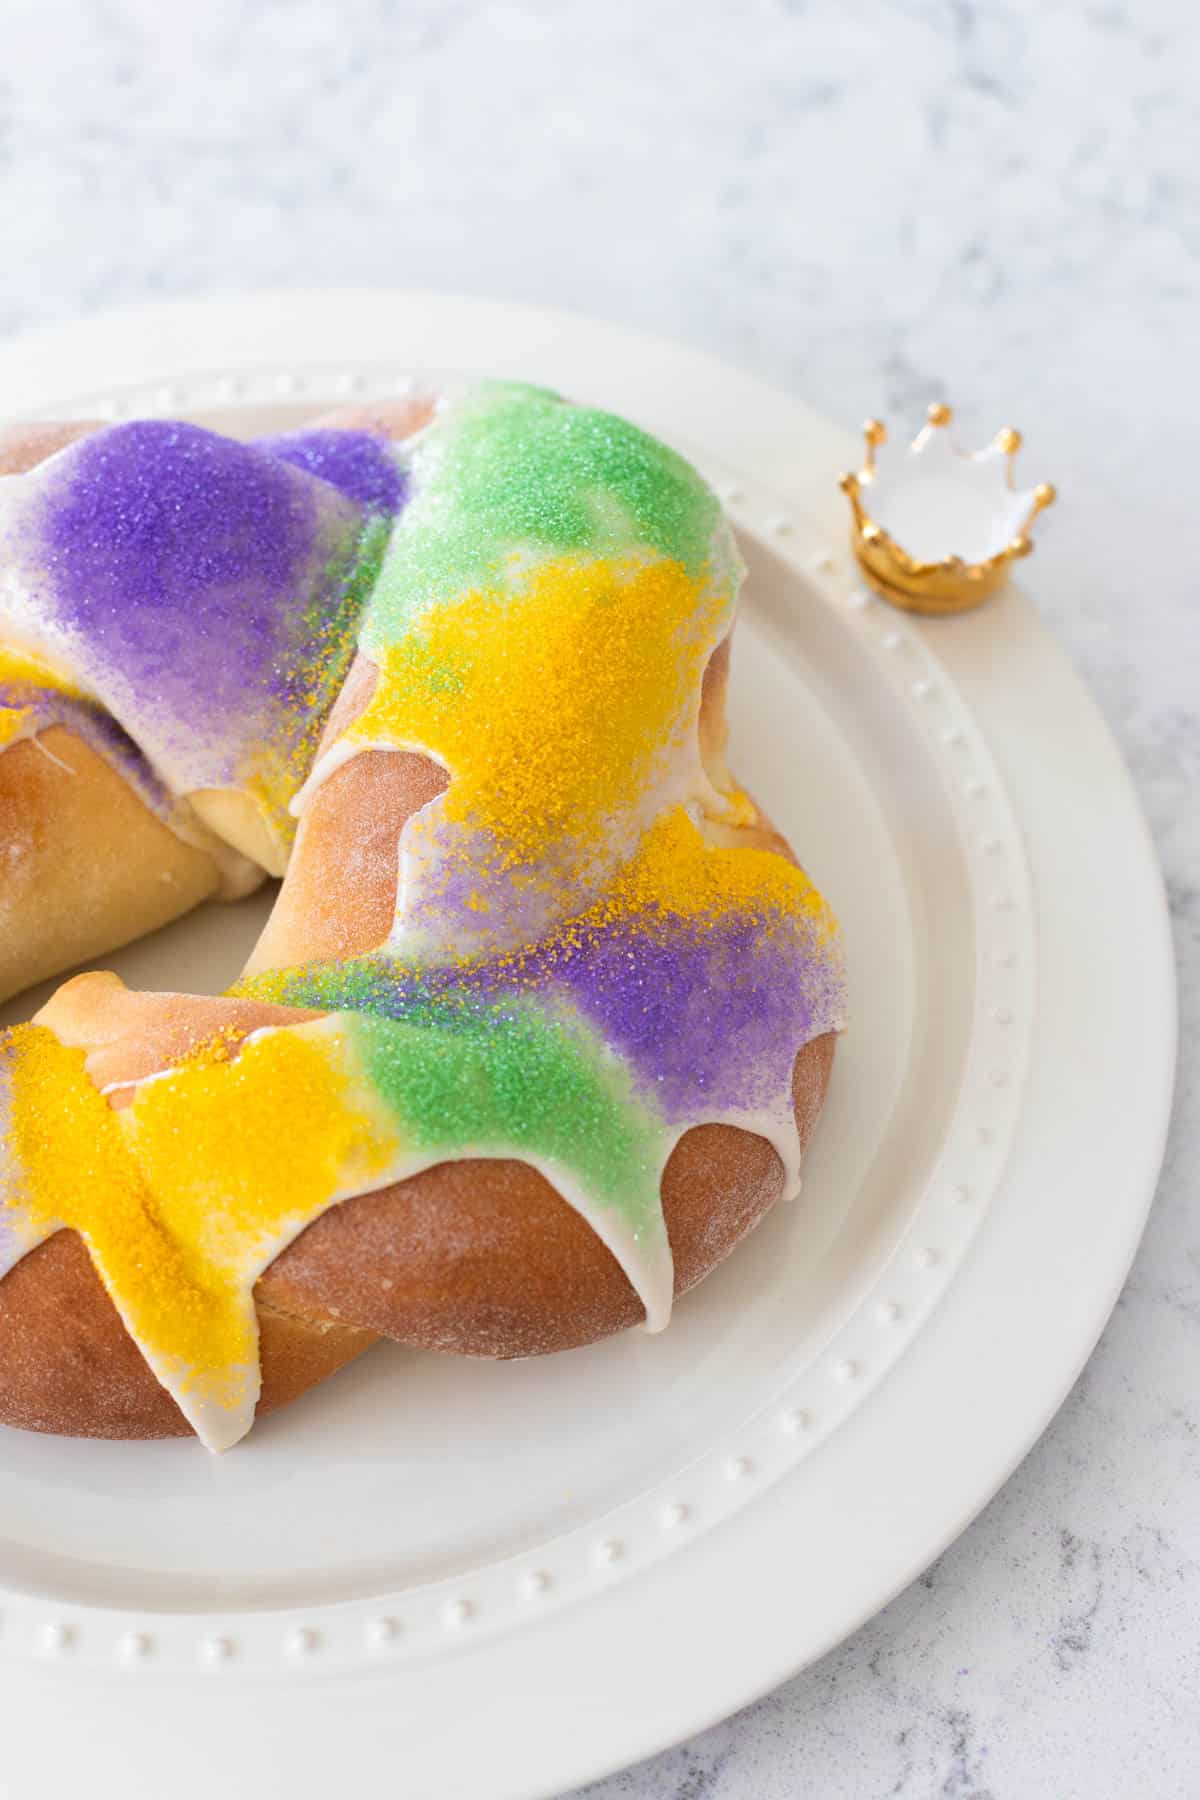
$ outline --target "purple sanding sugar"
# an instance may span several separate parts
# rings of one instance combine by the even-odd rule
[[[238,737],[238,721],[252,725],[304,647],[300,641],[340,599],[359,539],[363,514],[340,495],[264,451],[182,423],[150,421],[112,427],[84,440],[56,461],[39,520],[51,587],[48,612],[83,651],[87,673],[106,699],[106,675],[153,713],[153,719],[136,726],[156,762],[204,743],[227,744]]]
[[[387,440],[369,431],[322,428],[262,437],[255,440],[256,447],[279,459],[324,480],[364,508],[395,516],[406,498],[407,479],[394,449]]]
[[[261,997],[293,1005],[365,1012],[435,1022],[441,1008],[450,1027],[477,1003],[490,1007],[510,995],[568,999],[614,1051],[627,1060],[643,1093],[674,1125],[751,1109],[775,1110],[789,1091],[794,1056],[808,1040],[840,1023],[843,1004],[840,956],[806,921],[778,919],[769,924],[733,917],[699,923],[661,914],[560,936],[492,964],[407,969],[384,955],[275,973]]]
[[[669,1121],[679,1123],[710,1113],[770,1107],[786,1089],[796,1051],[815,1034],[827,974],[819,948],[799,942],[795,930],[780,923],[773,931],[736,917],[700,926],[681,919],[660,917],[632,925],[611,925],[587,932],[580,942],[533,953],[531,975],[561,986],[612,1047],[629,1060]]]

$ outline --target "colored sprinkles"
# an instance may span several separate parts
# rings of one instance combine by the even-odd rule
[[[792,1063],[805,1042],[843,1023],[844,984],[835,922],[807,877],[780,854],[735,844],[747,802],[704,769],[697,737],[702,673],[731,626],[741,568],[714,496],[685,462],[629,424],[531,388],[492,385],[447,408],[404,455],[365,433],[308,432],[243,447],[185,425],[130,425],[99,433],[28,476],[0,520],[24,576],[25,630],[56,677],[0,662],[0,743],[70,705],[118,719],[133,756],[174,797],[210,785],[240,785],[276,814],[363,748],[423,750],[448,770],[447,790],[404,826],[393,933],[374,955],[262,974],[233,991],[325,1015],[216,1045],[139,1087],[130,1106],[114,1112],[88,1080],[81,1055],[41,1028],[19,1027],[0,1046],[0,1123],[7,1119],[0,1271],[64,1224],[80,1230],[132,1336],[206,1443],[221,1449],[248,1429],[259,1389],[252,1284],[285,1244],[330,1205],[454,1156],[521,1156],[543,1170],[616,1254],[657,1327],[669,1314],[673,1278],[658,1189],[671,1149],[689,1126],[720,1118],[764,1133],[793,1174]],[[379,671],[369,705],[308,774],[322,723],[356,647]]]
[[[322,721],[349,667],[360,609],[379,567],[381,514],[270,452],[185,424],[146,420],[95,432],[24,476],[0,482],[0,548],[11,573],[3,620],[9,637],[34,644],[53,669],[68,671],[75,689],[116,719],[139,754],[174,794],[239,787],[258,802],[271,835],[291,840],[288,804],[305,775]]]

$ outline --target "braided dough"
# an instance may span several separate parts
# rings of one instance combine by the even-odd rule
[[[248,447],[180,423],[30,428],[0,441],[0,833],[9,871],[0,894],[0,980],[10,991],[131,939],[215,894],[243,893],[269,873],[284,875],[277,903],[240,983],[224,998],[131,993],[112,974],[79,975],[0,1047],[0,1421],[37,1430],[117,1438],[195,1434],[217,1450],[377,1340],[501,1358],[572,1348],[644,1320],[654,1329],[794,1182],[825,1094],[845,996],[836,928],[827,907],[724,765],[724,699],[740,562],[715,498],[685,462],[628,424],[530,388],[492,384],[449,401],[346,416]]]

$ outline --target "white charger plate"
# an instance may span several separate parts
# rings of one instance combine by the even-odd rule
[[[188,414],[248,433],[421,375],[503,373],[545,381],[634,416],[696,457],[724,494],[752,566],[730,700],[736,767],[789,835],[844,920],[854,1012],[799,1203],[774,1215],[656,1339],[639,1334],[548,1361],[497,1366],[378,1350],[216,1462],[188,1444],[110,1447],[0,1434],[0,1643],[10,1701],[5,1763],[32,1784],[86,1777],[94,1793],[201,1795],[222,1779],[235,1790],[321,1794],[353,1753],[420,1795],[546,1795],[648,1753],[726,1713],[828,1648],[922,1568],[988,1499],[1058,1405],[1106,1319],[1139,1237],[1161,1156],[1175,1055],[1173,977],[1161,884],[1126,773],[1093,704],[1017,593],[968,618],[922,626],[865,597],[854,577],[834,477],[853,454],[847,439],[783,397],[696,355],[562,315],[423,295],[279,295],[150,310],[28,337],[0,352],[10,413]],[[270,901],[205,912],[112,960],[132,984],[217,990],[233,977]],[[203,1733],[204,1756],[192,1766],[177,1745]],[[66,1706],[76,1726],[68,1742],[51,1721]]]

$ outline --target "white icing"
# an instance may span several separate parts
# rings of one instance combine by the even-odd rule
[[[661,1211],[647,1230],[636,1232],[616,1206],[598,1204],[568,1165],[530,1153],[525,1145],[503,1142],[462,1144],[452,1158],[519,1160],[538,1171],[585,1221],[615,1257],[645,1309],[647,1330],[660,1331],[669,1323],[674,1289],[673,1261]],[[138,1340],[115,1292],[113,1302],[159,1382],[169,1392],[199,1438],[212,1452],[230,1448],[250,1429],[262,1384],[258,1365],[235,1372],[238,1391],[231,1405],[228,1391],[215,1397],[194,1384],[194,1372]],[[385,1166],[338,1186],[318,1209],[295,1214],[249,1247],[236,1283],[247,1326],[255,1332],[253,1289],[262,1272],[312,1223],[340,1203],[411,1178],[452,1159],[445,1149],[416,1150],[400,1145]],[[345,1028],[335,1013],[302,1024],[263,1026],[248,1035],[238,1050],[284,1031],[337,1041]],[[354,1106],[375,1111],[381,1137],[395,1137],[397,1122],[364,1084],[355,1084]],[[176,1074],[179,1064],[132,1081],[111,1083],[102,1090],[106,1096],[130,1087],[143,1090]],[[23,1236],[7,1267],[62,1226],[56,1221],[32,1239]],[[664,1133],[655,1185],[678,1138]],[[130,1108],[117,1115],[128,1129],[134,1121]],[[20,1209],[13,1195],[11,1219],[20,1226]]]

